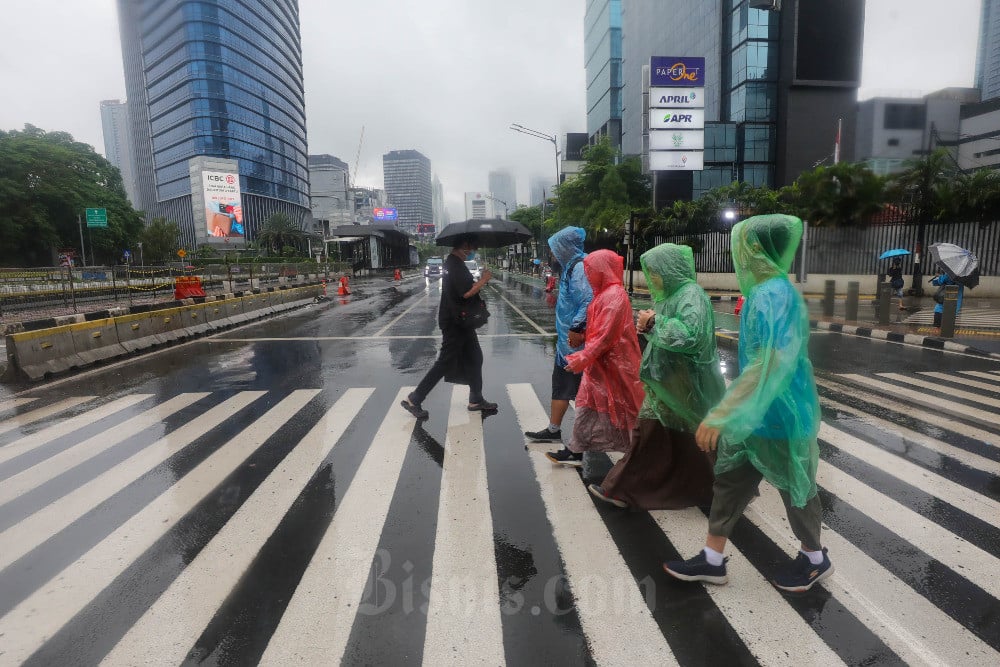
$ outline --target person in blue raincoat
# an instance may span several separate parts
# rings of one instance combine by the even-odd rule
[[[571,400],[575,399],[582,376],[565,370],[567,356],[582,349],[586,323],[587,310],[594,294],[583,267],[585,230],[579,227],[566,227],[549,238],[548,245],[562,269],[556,306],[556,352],[552,374],[552,388],[550,410],[550,424],[537,431],[525,432],[525,436],[536,442],[558,442],[562,441],[561,424]]]
[[[930,280],[931,284],[941,288],[950,285],[958,285],[958,290],[956,309],[956,318],[961,309],[963,300],[964,287],[950,278],[946,273],[943,271]],[[933,313],[934,322],[934,326],[940,327],[943,315],[943,291],[939,290],[935,295],[935,305]],[[938,301],[937,293],[941,293],[941,300]]]

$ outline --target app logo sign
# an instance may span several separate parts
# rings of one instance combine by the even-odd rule
[[[650,132],[649,137],[649,151],[664,150],[704,150],[704,132],[700,130],[685,130],[675,129]]]
[[[699,151],[651,151],[649,155],[649,168],[653,171],[673,171],[678,170],[691,171],[702,170],[704,166],[703,152]]]
[[[650,109],[650,129],[704,129],[704,109]]]
[[[704,90],[700,88],[677,88],[651,87],[649,93],[649,108],[701,108],[705,107]]]
[[[705,77],[705,59],[701,57],[673,57],[653,56],[650,61],[650,86],[679,87],[704,87]]]

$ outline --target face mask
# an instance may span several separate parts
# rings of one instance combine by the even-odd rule
[[[466,260],[471,260],[475,259],[477,253],[473,250],[469,250],[466,256]]]

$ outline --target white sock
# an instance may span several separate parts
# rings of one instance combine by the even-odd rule
[[[548,428],[548,431],[554,433],[560,431],[561,427],[562,426],[558,425],[550,423],[547,428]]]
[[[714,550],[707,546],[703,549],[708,563],[713,566],[719,566],[723,564],[724,560],[723,553]]]
[[[807,556],[809,560],[812,565],[820,565],[823,561],[823,550],[815,551],[806,551],[800,549],[800,552]]]

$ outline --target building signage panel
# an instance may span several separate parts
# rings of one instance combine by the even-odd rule
[[[649,108],[704,108],[705,104],[704,93],[704,88],[680,88],[652,87],[649,93]]]
[[[398,220],[398,213],[396,208],[381,208],[377,207],[373,209],[373,218],[377,221],[394,221]]]
[[[695,171],[704,169],[704,153],[700,151],[655,151],[651,150],[649,154],[649,170],[654,171]]]
[[[203,171],[202,176],[206,221],[206,227],[209,237],[220,238],[245,238],[245,227],[241,202],[241,191],[239,177],[237,173],[210,171]]]
[[[704,134],[703,130],[663,130],[649,133],[649,151],[660,150],[704,150]]]
[[[655,87],[661,86],[670,87],[705,87],[705,59],[701,57],[673,57],[653,56],[650,60],[650,86]]]
[[[650,122],[649,124],[650,130],[672,129],[686,129],[691,130],[704,128],[704,109],[651,109],[649,113]]]

